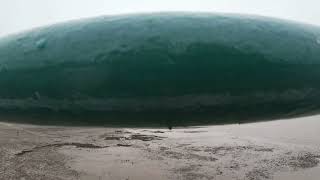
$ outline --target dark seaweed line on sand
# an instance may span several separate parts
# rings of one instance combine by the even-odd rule
[[[50,144],[41,146],[37,146],[31,149],[29,149],[23,150],[15,154],[17,156],[21,156],[27,153],[29,153],[43,148],[52,147],[56,147],[60,148],[58,147],[69,146],[74,146],[78,148],[85,148],[96,149],[100,149],[105,148],[110,146],[100,146],[92,144],[86,143],[77,143],[73,142],[71,143],[66,143]]]

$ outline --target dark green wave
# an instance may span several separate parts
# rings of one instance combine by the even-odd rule
[[[138,124],[139,119],[146,119],[142,122],[156,123],[168,119],[180,119],[180,124],[223,123],[264,120],[293,117],[318,113],[319,109],[320,51],[320,31],[318,27],[280,20],[260,17],[222,14],[162,13],[105,17],[70,22],[37,29],[27,32],[6,37],[0,40],[0,109],[3,114],[12,113],[42,114],[48,116],[63,114],[92,117],[108,117],[98,121],[104,123],[121,121],[120,119],[134,119],[133,124]]]

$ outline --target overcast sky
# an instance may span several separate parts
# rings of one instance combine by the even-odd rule
[[[282,18],[320,25],[320,0],[0,0],[0,36],[40,26],[68,20],[102,15],[139,12],[168,11],[195,11],[218,12],[244,13],[249,14],[255,14]]]

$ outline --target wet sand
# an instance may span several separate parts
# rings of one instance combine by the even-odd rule
[[[276,179],[274,180],[317,179],[320,175],[319,159],[320,155],[320,116],[255,123],[199,127],[177,128],[173,129],[121,128],[44,126],[7,123],[0,123],[0,179],[7,180],[11,179],[26,180],[49,179],[114,180],[165,180],[180,179],[184,180],[203,179],[215,179],[222,180],[235,179],[243,180]]]

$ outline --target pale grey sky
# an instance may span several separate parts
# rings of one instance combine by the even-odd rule
[[[320,0],[0,0],[0,36],[40,26],[68,20],[86,17],[92,17],[102,15],[128,13],[138,12],[181,11],[193,11],[220,12],[241,13],[262,15],[290,19],[313,24],[320,25]]]

